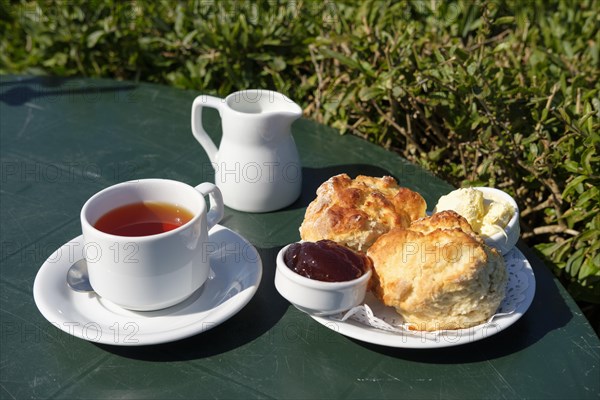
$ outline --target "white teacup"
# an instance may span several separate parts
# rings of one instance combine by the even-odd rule
[[[203,183],[194,188],[181,182],[163,179],[144,179],[116,184],[97,193],[84,204],[80,214],[84,243],[84,254],[87,262],[90,283],[98,295],[124,308],[141,311],[157,310],[174,305],[184,300],[201,287],[208,277],[210,270],[207,241],[209,230],[222,219],[224,211],[222,197],[218,188],[210,183]],[[155,202],[172,204],[187,210],[192,214],[191,220],[173,230],[144,236],[121,236],[104,232],[94,227],[98,220],[110,211],[129,204],[142,202]],[[204,196],[210,195],[211,208],[208,212]]]

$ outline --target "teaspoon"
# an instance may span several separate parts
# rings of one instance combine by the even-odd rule
[[[86,259],[80,259],[72,265],[69,269],[67,273],[66,280],[69,287],[75,291],[80,292],[94,292],[89,280]]]

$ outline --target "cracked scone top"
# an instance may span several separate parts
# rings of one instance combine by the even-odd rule
[[[486,322],[496,311],[504,298],[508,275],[504,261],[497,251],[487,246],[473,231],[465,219],[453,211],[444,211],[416,221],[407,228],[397,228],[383,235],[372,245],[367,253],[373,263],[372,291],[385,305],[394,307],[403,318],[417,329],[426,331],[467,328]]]
[[[331,178],[322,184],[317,190],[317,197],[307,208],[303,222],[300,228],[301,238],[306,241],[315,241],[325,239],[329,239],[358,251],[366,251],[373,242],[381,235],[396,227],[408,227],[412,221],[425,216],[426,203],[421,195],[409,189],[400,187],[394,178],[387,176],[381,178],[362,176],[352,179],[346,174],[341,174]]]

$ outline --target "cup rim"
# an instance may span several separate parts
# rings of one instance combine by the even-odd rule
[[[183,182],[169,179],[157,178],[141,178],[143,179],[131,180],[117,183],[113,185],[104,188],[97,192],[86,200],[80,211],[80,218],[81,224],[85,224],[86,228],[91,230],[98,234],[103,235],[113,240],[126,240],[140,242],[156,240],[176,234],[181,231],[188,228],[192,224],[196,223],[206,211],[206,204],[204,201],[200,202],[202,209],[200,213],[194,213],[193,217],[184,224],[174,229],[164,232],[150,235],[138,236],[123,236],[108,233],[98,229],[88,220],[86,213],[90,207],[91,203],[108,192],[114,190],[122,186],[128,186],[132,184],[143,182],[167,182],[170,184],[175,184],[193,190],[198,196],[202,197],[202,194],[193,187]],[[103,215],[115,208],[112,209],[102,214]],[[126,203],[125,205],[132,203]]]
[[[278,253],[276,261],[277,269],[291,280],[300,285],[314,289],[325,290],[340,290],[350,288],[361,284],[365,281],[368,281],[372,275],[372,269],[369,269],[359,277],[348,281],[333,282],[329,282],[308,278],[299,274],[288,267],[285,263],[283,257],[288,248],[293,244],[305,242],[303,241],[297,241],[289,244],[283,247]]]

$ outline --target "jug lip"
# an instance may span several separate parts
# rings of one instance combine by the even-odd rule
[[[229,94],[224,100],[227,107],[231,110],[243,115],[274,113],[280,113],[302,116],[302,110],[300,106],[284,94],[275,91],[264,89],[245,89]]]

